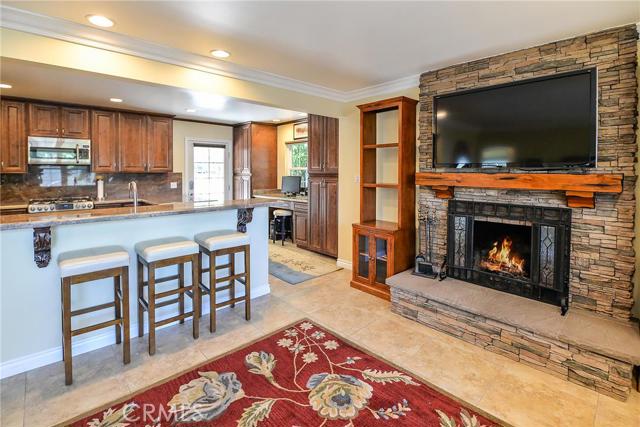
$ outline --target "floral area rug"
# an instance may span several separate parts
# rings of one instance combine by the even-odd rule
[[[278,240],[275,244],[270,241],[269,246],[269,274],[274,276],[290,284],[297,284],[342,269],[337,267],[334,259],[300,249],[290,243],[286,243],[283,247]]]
[[[369,354],[309,321],[304,320],[249,345],[127,398],[118,403],[72,423],[73,426],[107,427],[146,426],[152,427],[182,425],[197,426],[274,427],[305,426],[348,427],[365,426],[382,427],[391,426],[480,427],[497,425],[498,421],[493,421],[429,386],[415,377]]]

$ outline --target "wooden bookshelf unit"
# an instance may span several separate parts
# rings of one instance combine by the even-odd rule
[[[376,296],[389,300],[390,295],[389,287],[385,284],[386,278],[412,266],[414,262],[415,252],[415,164],[416,138],[416,101],[402,96],[358,106],[361,113],[360,152],[360,222],[353,225],[352,259],[353,271],[351,286]],[[380,113],[394,112],[397,118],[397,130],[392,141],[383,140],[378,133],[382,123]],[[394,218],[377,218],[385,210],[392,210]],[[388,173],[392,167],[397,167],[397,173]]]

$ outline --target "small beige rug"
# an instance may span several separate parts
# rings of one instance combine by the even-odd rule
[[[322,276],[341,269],[332,258],[301,249],[290,243],[286,243],[283,247],[280,242],[275,243],[269,242],[269,273],[278,278],[291,284],[298,284],[316,277]]]

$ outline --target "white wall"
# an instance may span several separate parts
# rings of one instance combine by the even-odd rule
[[[286,167],[287,169],[286,159],[286,155],[287,147],[286,142],[293,141],[293,123],[277,126],[277,188],[281,188],[282,176],[287,174]]]
[[[173,120],[173,170],[177,173],[184,173],[184,163],[185,141],[186,137],[209,139],[219,141],[232,141],[233,137],[233,128],[230,126],[224,126],[184,121],[178,120]]]

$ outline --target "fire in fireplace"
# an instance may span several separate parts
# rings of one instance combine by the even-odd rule
[[[563,208],[514,205],[457,200],[450,200],[449,205],[447,242],[447,272],[449,276],[492,288],[560,306],[563,315],[568,308],[569,253],[570,247],[571,211]]]
[[[478,269],[519,278],[529,278],[530,259],[531,227],[483,221],[474,221],[474,246],[475,250],[474,259]]]

